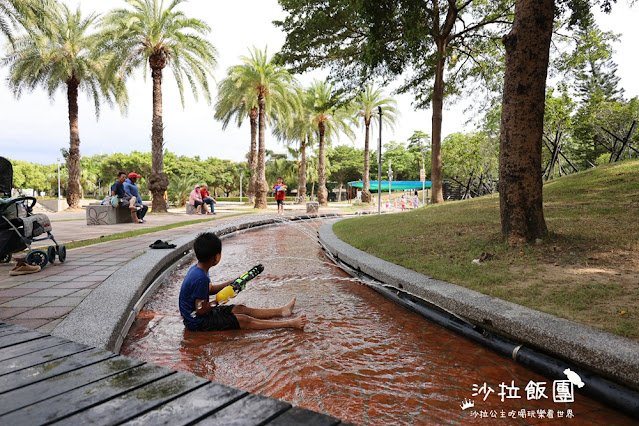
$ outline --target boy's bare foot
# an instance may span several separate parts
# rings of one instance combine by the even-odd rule
[[[306,314],[303,314],[298,317],[290,320],[291,322],[292,327],[298,329],[304,329],[304,328],[306,324]]]
[[[296,297],[294,297],[289,303],[282,308],[282,316],[284,317],[288,317],[292,315],[294,307],[296,301]]]

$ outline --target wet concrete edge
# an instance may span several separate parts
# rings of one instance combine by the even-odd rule
[[[279,223],[283,218],[275,218],[271,215],[267,216],[254,216],[244,217],[174,239],[169,241],[177,246],[171,250],[154,250],[149,248],[145,253],[133,259],[113,274],[94,290],[51,331],[51,335],[57,336],[98,348],[110,350],[117,353],[123,340],[136,315],[135,305],[146,290],[163,271],[184,256],[192,247],[194,240],[200,232],[214,232],[220,237],[242,230]],[[284,220],[295,220],[325,216],[321,215],[300,215],[284,218]]]
[[[524,344],[583,366],[613,380],[635,388],[639,382],[639,343],[622,337],[496,298],[453,284],[441,281],[381,259],[353,247],[339,239],[332,230],[334,222],[323,224],[319,231],[320,241],[331,254],[343,262],[388,285],[400,288],[430,303],[443,308],[472,322],[484,326]]]

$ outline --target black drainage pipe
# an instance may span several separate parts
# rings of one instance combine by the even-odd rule
[[[575,390],[639,420],[639,393],[635,391],[608,380],[596,374],[577,366],[572,365],[531,349],[488,331],[477,325],[471,324],[452,314],[442,312],[428,305],[424,301],[397,288],[383,285],[370,276],[351,267],[335,257],[320,243],[325,252],[330,259],[352,276],[363,279],[363,283],[394,302],[440,326],[518,363],[534,372],[553,380],[566,379],[564,370],[569,369],[577,373],[587,385],[580,389],[575,386]]]

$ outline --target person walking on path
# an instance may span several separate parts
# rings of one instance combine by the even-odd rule
[[[283,184],[283,180],[282,176],[277,178],[277,183],[272,187],[275,192],[275,197],[277,204],[278,211],[278,215],[283,215],[284,211],[284,202],[286,194],[287,186]]]
[[[303,329],[306,323],[306,314],[291,319],[296,299],[294,298],[282,307],[270,309],[251,308],[244,305],[218,305],[216,301],[209,301],[209,295],[214,295],[234,281],[218,284],[212,284],[208,275],[209,269],[218,264],[221,258],[222,242],[214,233],[206,232],[201,234],[195,239],[193,247],[198,263],[190,268],[182,284],[179,296],[179,307],[185,327],[192,331],[204,331],[242,329],[257,329],[290,328]]]
[[[137,184],[137,179],[142,176],[134,172],[130,172],[128,176],[123,185],[125,192],[129,194],[136,199],[136,208],[139,208],[136,213],[138,218],[140,222],[145,222],[144,218],[148,210],[148,206],[144,205],[141,197],[139,191]]]

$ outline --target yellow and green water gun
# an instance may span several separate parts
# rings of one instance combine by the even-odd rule
[[[219,303],[223,301],[226,301],[234,297],[242,290],[246,287],[247,282],[254,278],[262,272],[263,272],[264,268],[263,264],[258,264],[243,274],[235,280],[229,285],[225,287],[217,293],[216,298],[217,302]]]

